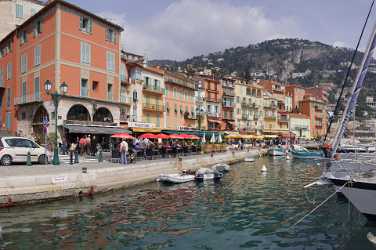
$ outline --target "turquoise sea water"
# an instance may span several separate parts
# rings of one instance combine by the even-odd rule
[[[7,210],[0,210],[1,241],[0,248],[5,249],[223,249],[227,250],[234,249],[374,249],[365,236],[369,232],[376,233],[376,227],[372,226],[344,199],[336,196],[296,227],[290,228],[294,223],[334,191],[331,187],[317,187],[304,191],[303,186],[316,179],[321,173],[321,168],[316,162],[294,161],[265,158],[253,163],[243,163],[232,166],[231,171],[219,182],[193,183],[171,186],[166,186],[155,183],[96,196],[92,199],[86,198],[80,200],[74,199]],[[264,163],[269,171],[263,175],[260,170]]]

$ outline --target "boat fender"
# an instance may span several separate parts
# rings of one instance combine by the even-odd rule
[[[376,237],[370,232],[367,233],[367,238],[372,244],[376,246]]]

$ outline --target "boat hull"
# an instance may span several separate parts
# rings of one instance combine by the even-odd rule
[[[292,157],[298,159],[323,159],[324,157],[324,156],[323,152],[317,151],[311,151],[307,152],[303,151],[302,152],[293,150],[291,152]]]
[[[200,181],[213,180],[217,180],[222,178],[223,176],[223,174],[221,173],[207,173],[203,174],[196,174],[195,179],[197,181],[202,182]]]
[[[169,175],[160,175],[158,179],[159,182],[167,183],[176,184],[184,183],[192,181],[196,178],[195,177],[194,175],[184,175],[173,174]]]
[[[376,184],[363,182],[352,181],[351,184],[349,183],[339,191],[357,208],[357,210],[371,220],[376,220],[376,214],[376,199]],[[335,185],[337,192],[344,185],[348,182],[348,180],[342,179],[329,179]]]
[[[281,150],[275,149],[269,149],[268,151],[268,155],[271,156],[285,156],[286,154],[286,152]]]

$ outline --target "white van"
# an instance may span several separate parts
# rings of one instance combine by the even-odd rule
[[[32,162],[36,162],[40,164],[44,164],[44,163],[48,162],[48,153],[46,156],[46,149],[33,141],[27,138],[19,137],[2,137],[0,140],[0,161],[1,165],[8,166],[12,164],[17,162],[21,163],[27,161],[28,152],[30,152]]]

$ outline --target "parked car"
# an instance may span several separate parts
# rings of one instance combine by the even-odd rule
[[[12,164],[18,162],[22,163],[23,162],[27,162],[27,157],[29,151],[30,153],[32,162],[36,162],[40,164],[44,164],[44,163],[48,162],[48,153],[46,156],[46,149],[33,141],[27,138],[19,137],[2,137],[0,140],[0,161],[1,165],[8,166]]]

